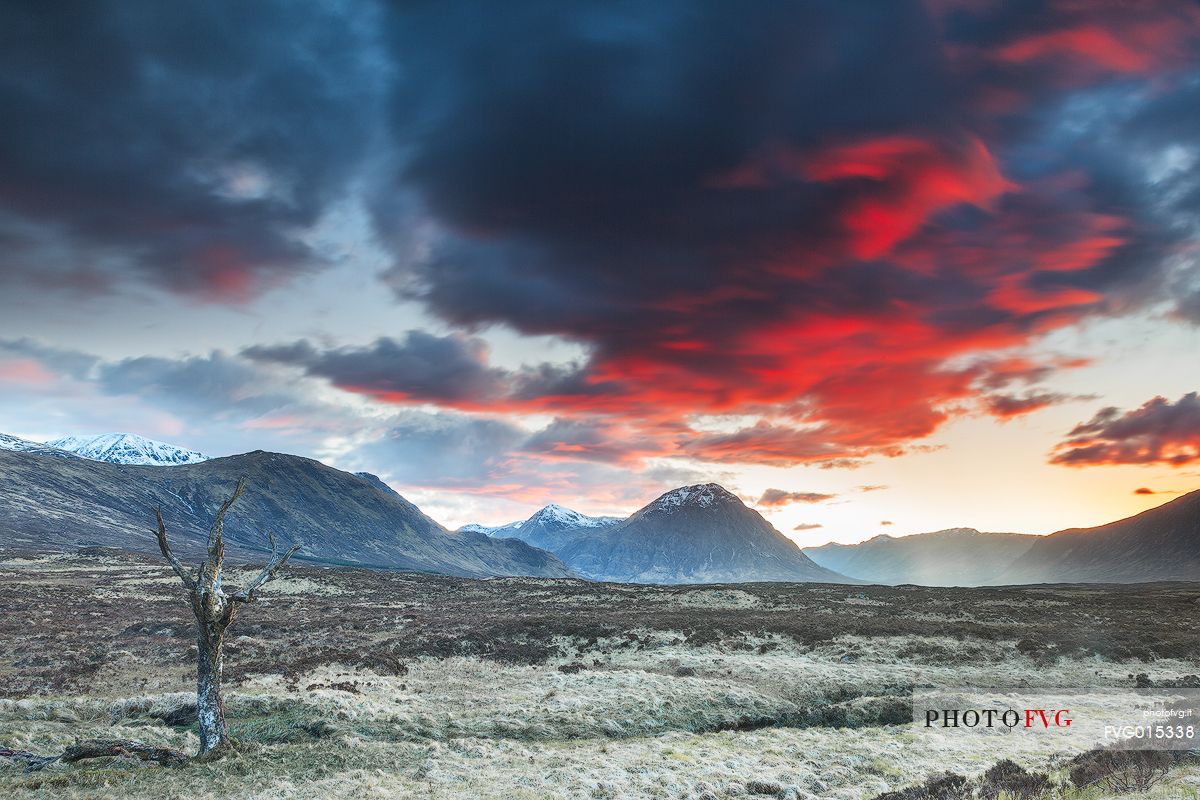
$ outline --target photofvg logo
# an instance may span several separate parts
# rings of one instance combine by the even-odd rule
[[[936,709],[925,709],[925,727],[957,728],[961,727],[974,728],[978,727],[993,728],[1000,726],[1011,729],[1022,725],[1026,728],[1066,728],[1071,726],[1072,722],[1069,709],[1037,708],[1014,709],[1010,708],[999,710],[995,708],[965,709],[952,708]]]
[[[1200,746],[1200,689],[1155,688],[1151,689],[976,689],[956,688],[915,690],[913,694],[913,727],[922,736],[953,737],[978,735],[1044,739],[1052,737],[1055,745],[1077,746],[1081,748],[1118,744],[1127,748],[1154,750],[1194,749]]]

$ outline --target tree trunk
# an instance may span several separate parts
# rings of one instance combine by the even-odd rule
[[[200,741],[200,756],[221,751],[229,747],[230,743],[221,691],[222,666],[223,628],[213,621],[202,619],[198,613],[197,622],[199,630],[197,640],[198,651],[197,664],[197,713]]]
[[[161,509],[155,508],[157,527],[156,535],[161,552],[188,592],[197,624],[197,713],[200,741],[199,757],[218,757],[231,747],[221,692],[223,637],[241,604],[253,602],[258,589],[274,577],[278,571],[299,548],[294,545],[286,551],[279,551],[273,534],[266,532],[272,555],[263,569],[242,591],[227,592],[222,586],[222,568],[224,556],[223,535],[224,516],[246,489],[246,478],[242,477],[231,497],[221,504],[215,515],[207,543],[207,557],[195,572],[189,572],[171,551]],[[8,756],[22,760],[28,753]]]

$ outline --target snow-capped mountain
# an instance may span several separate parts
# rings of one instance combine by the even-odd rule
[[[669,513],[690,503],[696,507],[707,508],[719,503],[726,503],[733,501],[740,504],[740,500],[718,484],[708,483],[677,488],[663,495],[638,513],[648,513],[654,511]]]
[[[49,445],[28,440],[6,434],[0,433],[0,449],[19,452],[27,452],[64,458],[75,458],[75,455],[64,450]]]
[[[201,453],[129,433],[109,433],[91,436],[68,436],[50,441],[46,444],[91,460],[122,464],[160,466],[168,466],[197,463],[208,460],[208,456]]]
[[[589,535],[617,524],[622,519],[614,517],[592,517],[556,504],[552,504],[543,508],[527,519],[501,526],[465,525],[457,530],[461,533],[481,533],[494,538],[515,538],[537,547],[554,552],[580,537]]]
[[[506,530],[522,523],[516,523],[506,526],[486,526],[475,523],[468,523],[456,529],[455,533],[477,533],[489,536],[495,536],[496,531]],[[512,538],[511,534],[496,536],[496,538]]]
[[[550,525],[550,524],[582,528],[603,528],[620,521],[621,518],[613,517],[595,517],[586,515],[574,510],[555,504],[550,504],[543,508],[523,523],[517,523],[526,526],[538,524]]]
[[[683,487],[667,492],[622,522],[576,538],[554,552],[583,576],[599,580],[650,583],[705,583],[759,581],[803,581],[850,583],[855,581],[815,563],[764,518],[723,487],[710,483]]]

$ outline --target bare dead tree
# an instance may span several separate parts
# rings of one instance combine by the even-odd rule
[[[246,478],[242,477],[231,497],[221,504],[216,513],[207,541],[207,556],[194,573],[187,571],[170,549],[161,509],[156,507],[157,537],[160,550],[189,593],[192,609],[197,622],[197,713],[200,737],[200,757],[221,754],[230,744],[221,692],[222,654],[225,633],[233,621],[240,605],[254,601],[257,590],[267,583],[299,548],[295,545],[281,553],[272,534],[267,534],[272,553],[264,569],[243,590],[226,592],[222,584],[224,552],[223,541],[223,523],[226,514],[246,489]]]

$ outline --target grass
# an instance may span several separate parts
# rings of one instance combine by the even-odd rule
[[[977,777],[999,757],[987,741],[932,742],[908,728],[907,690],[916,685],[1132,686],[1141,672],[1160,682],[1196,673],[1196,587],[980,589],[859,588],[773,584],[714,587],[642,587],[512,579],[489,581],[306,567],[289,571],[289,593],[265,594],[235,625],[227,649],[228,717],[240,750],[225,760],[170,770],[119,761],[64,767],[33,775],[0,763],[0,797],[152,799],[188,791],[189,799],[439,797],[520,798],[743,797],[750,781],[778,784],[798,796],[861,799],[915,784],[948,765]],[[11,645],[0,665],[0,744],[53,753],[81,734],[123,736],[195,750],[195,731],[161,722],[194,691],[187,612],[161,564],[138,558],[70,557],[16,561],[0,559],[0,638]],[[1061,786],[1061,754],[1024,742],[1008,755],[1027,768],[1056,774],[1061,797],[1100,800],[1094,791]],[[1172,775],[1168,796],[1196,798],[1192,768]]]

